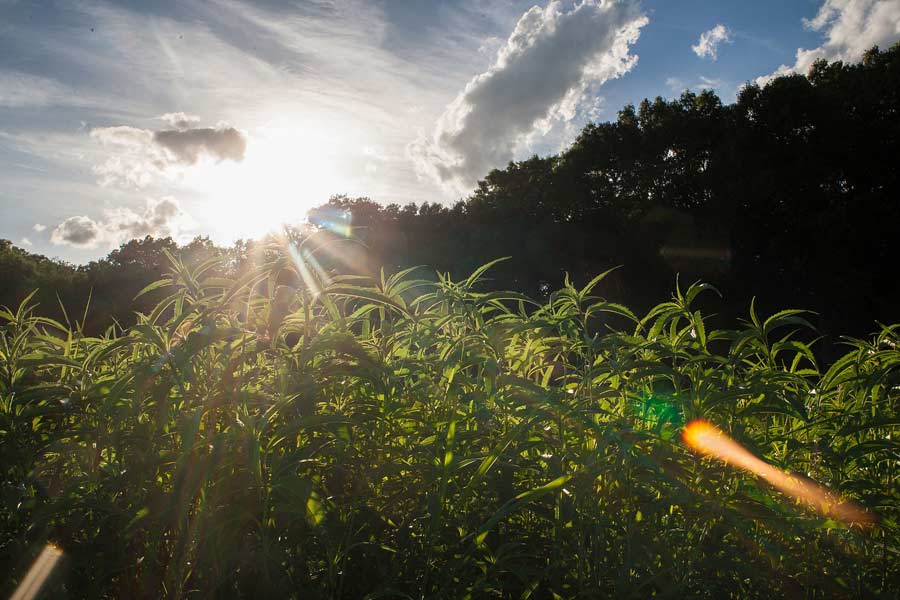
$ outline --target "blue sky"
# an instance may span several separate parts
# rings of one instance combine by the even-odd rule
[[[32,251],[80,263],[100,256],[132,236],[169,235],[183,241],[202,233],[221,243],[255,236],[303,218],[306,210],[335,194],[366,195],[382,203],[451,202],[464,197],[480,177],[509,160],[553,152],[565,146],[589,120],[610,120],[623,105],[658,96],[675,97],[684,89],[713,88],[725,102],[732,102],[741,84],[779,72],[804,71],[815,58],[854,60],[871,44],[886,46],[900,39],[900,0],[683,1],[657,0],[526,2],[517,1],[317,0],[301,2],[202,0],[139,2],[0,0],[0,236]]]

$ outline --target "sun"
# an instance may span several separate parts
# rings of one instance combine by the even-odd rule
[[[282,225],[302,222],[310,208],[324,202],[340,189],[334,162],[318,151],[314,142],[316,136],[297,129],[271,128],[249,133],[245,158],[241,161],[208,161],[184,172],[184,183],[202,199],[198,216],[216,235],[230,240],[256,238],[280,229]]]

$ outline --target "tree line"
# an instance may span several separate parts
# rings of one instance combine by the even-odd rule
[[[383,206],[367,198],[335,197],[309,212],[309,224],[286,229],[289,238],[317,235],[352,239],[341,251],[323,251],[322,266],[325,271],[374,273],[421,265],[460,276],[497,257],[512,256],[492,270],[493,287],[517,290],[539,298],[560,285],[567,274],[577,285],[612,267],[623,267],[605,281],[606,294],[641,310],[668,296],[677,275],[685,285],[701,278],[717,287],[724,299],[715,303],[723,320],[746,315],[752,298],[762,311],[788,306],[815,310],[817,327],[823,334],[863,336],[876,329],[875,321],[891,322],[897,318],[900,203],[898,176],[900,129],[900,44],[885,51],[873,47],[858,64],[817,61],[807,75],[780,76],[764,86],[746,84],[733,104],[724,104],[713,91],[685,92],[675,100],[658,98],[623,107],[614,121],[588,124],[569,148],[558,154],[513,162],[486,175],[469,197],[451,206],[430,203]],[[266,242],[239,242],[231,248],[219,248],[203,237],[180,247],[171,240],[148,238],[126,242],[103,259],[78,267],[27,252],[4,240],[0,244],[0,305],[14,305],[35,289],[43,311],[61,316],[57,295],[71,311],[92,297],[85,331],[99,332],[114,323],[133,323],[133,312],[158,301],[152,293],[135,302],[135,294],[170,268],[166,252],[196,264],[214,256],[222,258],[216,268],[233,274],[249,267]]]

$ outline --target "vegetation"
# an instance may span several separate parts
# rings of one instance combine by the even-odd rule
[[[3,476],[1,564],[14,586],[44,542],[55,542],[70,559],[65,585],[72,597],[536,598],[643,597],[889,597],[900,589],[898,551],[900,388],[900,326],[883,327],[874,339],[849,341],[844,357],[820,368],[808,344],[809,325],[799,310],[760,316],[753,306],[737,329],[713,330],[694,307],[699,297],[716,293],[707,285],[693,284],[640,317],[601,296],[610,287],[604,273],[579,289],[568,283],[539,303],[515,292],[487,291],[488,264],[465,279],[419,278],[416,270],[368,278],[326,275],[315,236],[260,249],[240,279],[219,276],[221,256],[191,267],[173,256],[171,273],[142,291],[165,296],[125,331],[113,326],[98,337],[83,334],[84,315],[61,323],[34,313],[29,302],[0,314],[0,466]],[[867,526],[842,523],[781,495],[750,475],[688,450],[679,435],[687,419],[709,419],[773,465],[823,483],[874,512],[880,520]]]
[[[383,264],[396,270],[423,263],[460,278],[499,255],[515,257],[492,273],[498,288],[515,290],[543,300],[562,283],[564,272],[582,286],[595,274],[617,265],[626,267],[613,276],[620,300],[644,311],[667,294],[677,272],[686,281],[702,279],[716,285],[725,298],[716,308],[724,327],[741,317],[754,296],[760,309],[773,312],[784,306],[800,306],[817,312],[816,326],[835,343],[840,335],[868,336],[875,321],[896,322],[900,283],[896,275],[900,247],[895,241],[900,212],[900,46],[870,50],[859,64],[817,62],[808,76],[779,77],[763,88],[748,84],[733,104],[723,105],[713,92],[690,93],[670,102],[660,98],[623,108],[616,121],[588,125],[570,147],[558,155],[525,160],[488,174],[469,198],[450,208],[435,204],[382,206],[363,198],[336,197],[310,214],[314,224],[350,223],[368,248],[354,266],[373,276]],[[15,305],[38,287],[42,312],[60,319],[55,294],[74,304],[83,304],[91,293],[97,310],[86,330],[97,335],[113,321],[131,325],[134,294],[168,269],[163,250],[179,252],[172,240],[132,240],[105,259],[74,269],[0,244],[0,304]],[[200,238],[182,250],[185,261],[198,263],[214,253],[225,257],[239,271],[253,243],[220,250]],[[136,308],[146,311],[158,298],[148,297]]]

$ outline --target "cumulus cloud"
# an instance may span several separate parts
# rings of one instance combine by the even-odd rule
[[[48,228],[44,225],[39,223],[35,223],[33,227],[34,231],[39,233],[44,231]]]
[[[860,60],[864,52],[874,46],[888,47],[900,39],[900,0],[826,0],[813,19],[804,19],[804,26],[811,30],[823,33],[826,39],[822,45],[813,49],[798,48],[794,65],[782,65],[772,74],[757,78],[756,82],[762,86],[778,75],[797,74],[806,74],[817,59],[836,61],[854,62]]]
[[[101,227],[94,221],[88,217],[84,216],[74,216],[68,218],[56,227],[52,233],[50,239],[53,244],[60,245],[68,245],[78,247],[95,247],[102,234]]]
[[[140,214],[128,209],[119,208],[109,212],[105,227],[108,235],[117,240],[144,237],[150,235],[157,237],[168,237],[177,231],[179,225],[175,222],[182,212],[179,205],[173,197],[166,197],[158,200],[148,200],[145,210]]]
[[[172,130],[167,130],[155,132],[153,138],[156,144],[169,151],[180,162],[187,164],[195,164],[204,153],[221,160],[229,159],[236,161],[243,160],[246,147],[246,139],[243,134],[233,127],[222,127],[220,128],[203,128]]]
[[[157,237],[182,237],[190,222],[189,218],[174,198],[166,197],[161,199],[148,199],[143,211],[138,212],[128,208],[118,208],[107,211],[104,220],[96,221],[86,216],[76,216],[70,217],[57,226],[51,234],[51,242],[57,245],[66,245],[85,248],[95,247],[104,243],[113,246],[133,238],[140,238],[150,235]]]
[[[246,149],[246,138],[242,132],[226,124],[221,124],[215,128],[191,128],[186,126],[196,123],[196,118],[182,113],[169,113],[160,117],[179,128],[156,131],[128,126],[118,126],[94,128],[90,132],[90,136],[113,151],[112,155],[93,169],[101,185],[120,185],[124,187],[143,188],[150,184],[155,176],[177,165],[194,166],[204,155],[218,161],[229,160],[242,162]]]
[[[90,129],[90,136],[104,146],[110,148],[112,152],[103,163],[93,167],[93,171],[99,178],[99,183],[104,186],[116,184],[124,187],[143,188],[151,182],[154,175],[165,170],[172,161],[166,155],[165,151],[156,145],[153,139],[154,131],[127,126],[114,126]]]
[[[491,169],[503,165],[514,157],[516,149],[535,135],[546,133],[554,122],[568,123],[585,104],[595,105],[587,100],[604,82],[628,72],[636,64],[637,56],[629,55],[629,46],[637,40],[641,29],[648,21],[636,2],[615,2],[603,0],[585,0],[567,12],[559,1],[550,2],[546,8],[533,7],[522,15],[512,33],[498,52],[495,63],[485,72],[473,78],[439,118],[431,136],[422,135],[407,147],[407,153],[414,163],[419,176],[430,177],[459,191],[467,190]]]
[[[33,246],[33,242],[27,237],[22,237],[21,240],[22,245],[27,246]]]
[[[478,50],[479,54],[493,58],[504,45],[505,41],[499,37],[493,36],[484,39]]]
[[[722,24],[718,24],[711,29],[701,34],[697,44],[692,46],[692,49],[697,56],[704,59],[717,60],[717,54],[720,44],[725,43],[731,43],[731,37],[729,29]]]

